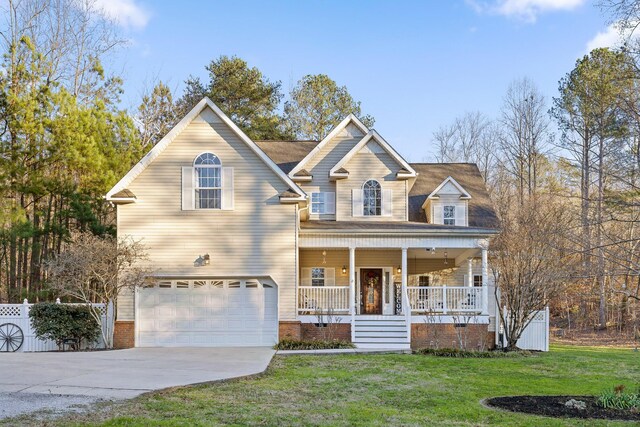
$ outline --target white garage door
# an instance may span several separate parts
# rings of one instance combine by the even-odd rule
[[[228,346],[261,346],[276,344],[278,327],[277,314],[277,288],[273,283],[261,279],[231,280],[185,280],[160,280],[155,286],[140,289],[138,296],[138,336],[137,347],[148,347],[196,346],[203,347]]]

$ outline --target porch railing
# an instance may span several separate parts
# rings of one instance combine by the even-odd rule
[[[482,300],[482,287],[451,287],[453,286],[433,287],[408,287],[407,290],[412,313],[416,314],[421,313],[444,313],[442,314],[461,312],[481,312],[483,307]]]
[[[298,312],[301,314],[314,314],[321,311],[325,313],[329,310],[339,313],[349,312],[349,287],[345,286],[300,286],[298,289]]]

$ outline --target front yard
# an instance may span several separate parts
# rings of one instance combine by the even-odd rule
[[[262,377],[176,389],[144,396],[117,406],[90,414],[57,420],[60,425],[88,424],[112,426],[143,426],[152,425],[175,426],[224,424],[235,425],[515,425],[526,426],[557,425],[613,425],[602,421],[560,420],[495,411],[482,406],[479,401],[485,397],[521,394],[594,394],[621,383],[633,388],[640,385],[640,353],[627,349],[554,346],[551,352],[527,357],[488,359],[455,359],[415,355],[276,356],[266,374]]]

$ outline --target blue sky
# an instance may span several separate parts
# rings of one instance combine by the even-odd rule
[[[124,107],[132,107],[139,102],[141,92],[158,78],[180,92],[184,81],[190,74],[206,78],[204,66],[212,59],[222,54],[239,56],[258,68],[272,80],[281,80],[285,94],[305,74],[325,73],[342,85],[346,85],[353,96],[362,102],[362,110],[376,118],[375,128],[410,161],[424,161],[431,151],[432,132],[466,111],[480,110],[490,117],[497,117],[507,85],[515,79],[526,76],[535,81],[550,102],[557,91],[558,80],[571,70],[576,60],[592,47],[613,44],[616,38],[606,16],[591,1],[579,0],[332,1],[188,1],[102,0],[106,11],[120,22],[131,42],[129,47],[119,54],[112,65],[125,79]]]

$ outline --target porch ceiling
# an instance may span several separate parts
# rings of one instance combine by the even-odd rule
[[[409,248],[407,252],[407,256],[409,260],[414,259],[441,259],[445,258],[444,252],[447,251],[447,258],[452,259],[460,257],[470,257],[468,256],[478,257],[482,254],[480,249],[457,248],[436,248],[435,253],[432,253],[430,249],[418,248]],[[343,252],[347,255],[349,250],[346,248],[300,248],[300,252],[316,252],[325,250],[328,252]],[[396,252],[400,253],[401,249],[399,248],[356,248],[356,252],[370,252],[374,251],[379,252]]]

